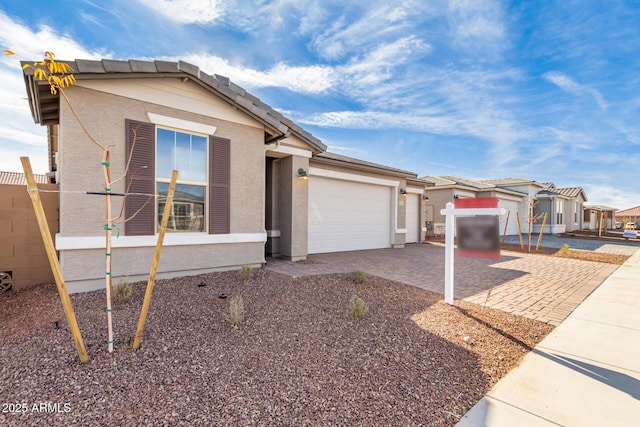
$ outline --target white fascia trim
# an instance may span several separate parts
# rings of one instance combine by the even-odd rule
[[[313,167],[309,167],[309,173],[310,177],[316,176],[343,180],[364,183],[393,187],[397,188],[399,185],[398,181],[372,177],[348,173]]]
[[[312,158],[312,152],[308,150],[288,146],[280,145],[278,148],[270,149],[266,152],[271,152],[284,154],[302,157],[308,158]]]
[[[181,129],[193,132],[209,135],[213,135],[216,131],[217,127],[205,124],[157,114],[148,112],[147,114],[149,121],[157,125],[165,126],[178,129]]]
[[[250,243],[266,243],[267,233],[240,233],[212,235],[201,233],[171,233],[165,235],[163,246],[185,246],[219,244]],[[105,249],[105,236],[62,236],[58,233],[56,236],[56,250]],[[157,235],[151,236],[128,236],[112,237],[112,248],[156,247],[157,242]]]
[[[279,230],[267,230],[266,233],[267,233],[267,237],[280,237],[281,235],[281,231]]]
[[[420,189],[407,188],[406,190],[408,194],[417,194],[422,195],[424,191]]]

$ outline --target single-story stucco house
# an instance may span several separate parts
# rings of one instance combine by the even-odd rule
[[[433,184],[425,189],[432,209],[427,206],[427,221],[434,221],[434,227],[427,233],[435,235],[444,234],[445,218],[439,213],[446,203],[458,198],[497,197],[499,206],[508,212],[500,218],[501,223],[500,234],[517,235],[520,230],[523,234],[528,232],[530,219],[532,232],[539,233],[542,226],[544,215],[547,216],[544,233],[558,234],[570,231],[582,230],[583,224],[583,207],[588,198],[581,187],[558,188],[552,183],[540,183],[530,179],[516,178],[476,180],[454,176],[425,176],[423,180]],[[429,212],[434,212],[432,220]],[[529,211],[533,205],[533,212]]]
[[[471,198],[494,197],[498,198],[498,207],[503,208],[508,213],[500,217],[500,234],[513,235],[518,234],[517,218],[519,217],[521,226],[526,228],[527,209],[529,199],[527,194],[519,191],[501,187],[492,183],[453,176],[427,176],[422,179],[433,184],[425,189],[429,199],[429,204],[433,205],[433,209],[427,209],[427,213],[433,212],[433,227],[429,227],[428,235],[445,235],[445,216],[439,212],[444,208],[447,202],[452,202],[457,198]],[[428,216],[427,220],[432,221]]]
[[[180,171],[170,224],[158,270],[158,279],[264,264],[267,256],[279,256],[298,261],[313,253],[393,247],[423,240],[425,229],[425,183],[414,173],[326,152],[326,147],[321,141],[225,77],[206,74],[196,66],[184,62],[95,60],[67,61],[78,83],[64,90],[74,110],[93,137],[110,148],[112,180],[125,173],[128,157],[132,160],[125,179],[113,184],[111,192],[126,193],[128,197],[113,197],[114,212],[124,209],[123,219],[113,233],[113,279],[145,280],[151,265],[164,199],[153,195],[166,194],[172,168]],[[64,277],[71,292],[101,288],[104,282],[105,216],[104,196],[85,194],[103,191],[102,151],[89,141],[68,105],[59,95],[52,95],[46,83],[35,79],[33,67],[23,71],[34,122],[48,127],[48,144],[52,175],[59,186],[59,229],[55,241]]]
[[[600,205],[584,205],[583,230],[596,231],[604,231],[615,228],[615,217],[616,209],[612,207]]]

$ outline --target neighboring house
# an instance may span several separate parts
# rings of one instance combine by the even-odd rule
[[[627,222],[632,222],[637,226],[640,222],[640,206],[635,207],[623,210],[620,210],[615,213],[615,217],[616,221],[621,221],[621,228],[624,228]]]
[[[0,288],[0,292],[23,289],[33,285],[53,281],[53,274],[49,264],[30,196],[26,190],[26,180],[22,173],[8,172],[0,172],[0,221]],[[34,178],[40,189],[47,190],[41,193],[41,199],[50,230],[54,234],[58,229],[58,220],[57,185],[50,184],[48,176],[36,174]]]
[[[518,235],[518,217],[522,228],[526,222],[528,196],[526,192],[499,186],[489,181],[479,181],[452,176],[428,176],[421,179],[434,183],[432,187],[428,187],[426,191],[429,198],[428,204],[432,206],[434,214],[434,227],[430,235],[444,235],[445,218],[439,211],[444,208],[447,202],[452,202],[457,198],[465,198],[496,197],[498,201],[498,207],[504,208],[507,212],[500,220],[500,233],[508,235]]]
[[[615,228],[615,217],[616,209],[611,207],[599,205],[584,205],[583,230],[596,231],[604,231]]]
[[[545,232],[550,232],[553,234],[558,234],[582,229],[583,215],[583,205],[588,200],[581,187],[562,188],[558,188],[552,183],[546,183],[545,188],[536,195],[537,202],[533,213],[540,216],[547,212],[547,225],[545,225]],[[536,231],[539,232],[539,227],[536,227]]]
[[[506,229],[506,235],[518,235],[518,217],[520,230],[523,234],[528,232],[530,217],[532,221],[531,232],[539,233],[543,222],[544,214],[547,214],[544,232],[556,234],[582,229],[583,219],[583,206],[587,199],[583,190],[579,187],[571,188],[557,188],[551,183],[543,184],[529,179],[515,178],[484,180],[474,180],[452,176],[429,176],[422,179],[433,182],[434,186],[426,189],[435,214],[434,235],[444,234],[444,217],[439,213],[446,203],[460,197],[498,197],[498,206],[506,209],[509,218],[507,223],[507,216],[501,218],[501,234]],[[532,204],[533,208],[532,214],[530,210]]]
[[[151,265],[164,200],[153,195],[166,194],[172,168],[179,170],[176,198],[158,272],[158,279],[264,264],[266,254],[302,261],[310,253],[403,246],[406,242],[421,241],[426,220],[424,190],[426,184],[413,173],[329,153],[321,141],[225,77],[203,73],[198,67],[182,62],[146,61],[78,60],[69,62],[78,83],[64,91],[85,126],[102,144],[110,146],[112,178],[122,175],[129,157],[133,160],[125,179],[113,185],[110,191],[131,194],[125,198],[113,197],[115,213],[123,206],[128,222],[120,224],[113,242],[113,275],[133,281],[146,279]],[[98,289],[104,282],[104,197],[82,194],[86,191],[103,191],[102,152],[87,139],[66,102],[51,94],[46,84],[33,78],[33,67],[23,71],[31,109],[35,122],[47,127],[50,164],[60,188],[60,230],[55,239],[63,274],[71,291]]]

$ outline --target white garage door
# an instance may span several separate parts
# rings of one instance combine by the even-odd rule
[[[407,194],[406,199],[406,227],[407,231],[406,238],[406,243],[419,243],[419,233],[420,229],[419,218],[419,214],[420,196],[416,194]]]
[[[308,253],[322,253],[391,247],[391,187],[322,177],[314,176],[309,179],[308,234]]]
[[[519,203],[514,201],[498,200],[498,207],[504,208],[509,212],[507,228],[506,235],[518,235],[518,229],[516,217],[516,213],[518,212]],[[500,217],[500,237],[504,234],[505,227],[505,223],[507,220],[507,214]]]

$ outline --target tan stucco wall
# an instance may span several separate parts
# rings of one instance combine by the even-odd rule
[[[430,221],[431,223],[432,229],[427,231],[427,236],[441,236],[445,234],[444,223],[445,225],[445,216],[440,213],[441,209],[444,209],[447,202],[453,202],[453,195],[455,191],[452,189],[436,189],[432,187],[427,189],[426,193],[429,198],[426,202],[425,207],[427,211],[426,221]],[[429,219],[429,212],[433,213],[432,219]]]
[[[0,238],[0,272],[11,272],[13,280],[12,290],[19,290],[38,284],[53,281],[53,274],[47,256],[34,211],[33,205],[25,186],[9,185],[0,185]],[[58,193],[52,192],[40,192],[40,196],[52,237],[58,231]],[[46,184],[39,184],[38,188],[43,190],[54,191],[58,189],[58,185]]]
[[[419,235],[418,233],[420,243],[425,239],[426,235],[425,225],[427,216],[427,212],[426,208],[428,200],[424,200],[423,198],[425,187],[423,186],[412,185],[408,184],[406,189],[414,191],[420,191],[419,198]]]
[[[202,274],[209,272],[238,269],[240,265],[245,264],[258,268],[264,261],[264,243],[243,243],[236,244],[201,245],[193,246],[167,246],[163,248],[157,272],[157,279],[164,279]],[[61,251],[60,260],[69,292],[82,292],[104,288],[105,284],[104,268],[105,264],[104,250],[91,250]],[[117,248],[112,251],[112,279],[115,286],[121,279],[130,282],[147,281],[153,258],[153,251],[148,248]]]
[[[309,158],[294,156],[280,159],[278,203],[279,211],[278,222],[280,231],[279,250],[281,256],[295,261],[305,259],[308,253],[308,180],[299,178],[297,170],[301,168],[308,171],[309,167]]]
[[[101,144],[110,146],[112,179],[121,176],[125,166],[125,118],[148,122],[148,112],[217,127],[215,136],[231,139],[230,199],[230,233],[264,233],[264,130],[256,126],[222,120],[189,111],[181,111],[168,107],[80,87],[73,87],[66,91],[74,108],[89,131]],[[60,196],[60,233],[61,237],[76,236],[104,236],[105,210],[103,197],[68,192],[103,191],[102,153],[83,133],[65,102],[61,102],[60,111],[59,162]],[[260,263],[264,260],[264,245],[259,243],[239,243],[236,250],[231,250],[232,243],[216,246],[198,245],[193,247],[179,246],[164,249],[162,260],[167,263],[160,271],[169,272],[181,270],[226,268],[233,265]],[[64,275],[79,282],[104,275],[104,260],[97,250],[63,250],[60,255]],[[135,276],[148,273],[150,263],[140,261],[146,255],[152,254],[154,247],[114,250],[114,260],[118,257],[117,252],[130,253],[135,250],[136,256],[127,256],[114,268],[113,275]],[[111,187],[112,192],[125,192],[124,180]],[[113,211],[119,211],[123,199],[113,197]],[[168,92],[165,99],[168,106],[175,95]],[[119,233],[124,237],[124,225],[120,225]],[[224,108],[216,103],[216,109]]]

